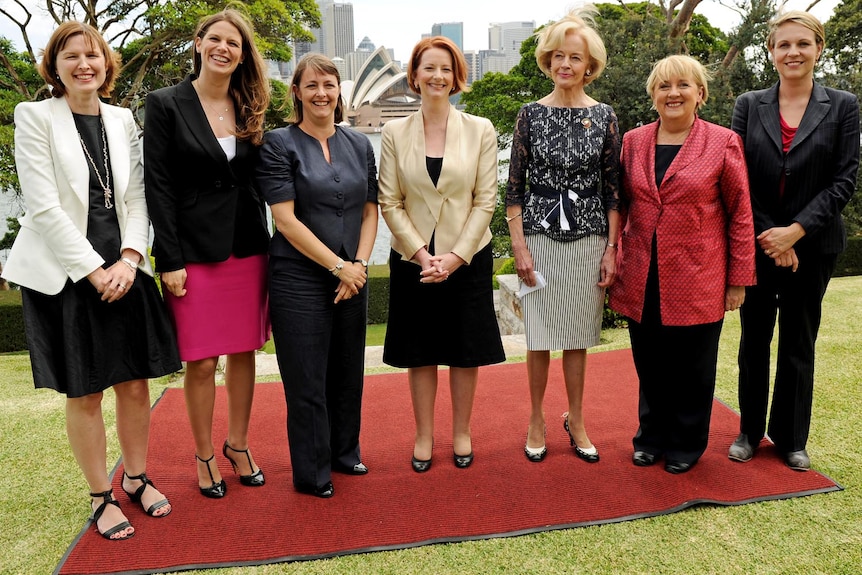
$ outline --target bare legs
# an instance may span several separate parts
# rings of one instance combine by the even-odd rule
[[[92,493],[99,493],[111,490],[111,484],[107,474],[106,433],[101,405],[104,394],[100,392],[77,398],[66,398],[66,429],[73,455],[82,471]],[[117,432],[125,468],[129,475],[138,475],[145,472],[147,455],[150,408],[149,392],[146,380],[135,380],[115,385]],[[107,505],[97,524],[101,533],[127,520],[120,508],[114,505]],[[165,497],[152,487],[144,491],[143,500],[146,507]],[[132,535],[134,527],[128,527],[110,536],[115,539],[122,539]],[[140,482],[125,480],[124,484],[132,493],[140,486]],[[169,505],[158,510],[157,515],[163,515],[171,511]],[[102,503],[102,498],[95,498],[92,503],[94,509]]]
[[[583,397],[586,362],[586,350],[564,350],[562,362],[568,402],[568,414],[569,427],[578,447],[588,449],[593,446],[586,433],[583,414]],[[544,445],[544,437],[545,421],[543,409],[543,401],[547,384],[550,359],[550,351],[527,351],[527,366],[531,405],[531,414],[528,430],[527,447],[538,448]]]
[[[202,460],[208,460],[214,453],[212,437],[212,424],[215,399],[215,374],[218,357],[188,362],[184,383],[184,390],[187,410],[195,444],[196,454]],[[254,390],[254,351],[227,355],[225,374],[228,402],[228,441],[230,446],[238,450],[248,449],[248,429]],[[198,486],[205,488],[222,480],[221,475],[216,465],[210,465],[208,471],[206,462],[197,460]],[[255,471],[250,468],[247,457],[236,457],[237,471],[242,475],[250,475]]]
[[[437,388],[437,366],[423,366],[425,367],[407,369],[416,426],[414,457],[419,460],[430,460],[432,455],[434,424],[434,410]],[[466,456],[472,452],[470,424],[472,409],[478,377],[478,368],[450,368],[450,391],[452,399],[453,435],[453,449],[455,454]]]

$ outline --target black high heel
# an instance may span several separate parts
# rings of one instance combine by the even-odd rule
[[[226,494],[226,484],[224,480],[216,482],[210,468],[210,462],[214,461],[214,454],[209,458],[205,460],[201,458],[196,454],[194,455],[197,460],[206,464],[212,483],[209,487],[199,487],[200,491],[205,497],[212,498],[223,498]]]
[[[103,498],[102,503],[95,509],[90,518],[95,526],[100,535],[109,540],[118,541],[129,539],[134,536],[134,531],[122,537],[112,538],[112,535],[131,527],[131,525],[128,520],[120,522],[107,530],[103,532],[99,530],[97,522],[101,517],[109,504],[120,508],[119,502],[113,497],[112,488],[106,491],[97,493],[88,493],[93,498]]]
[[[579,447],[576,443],[569,427],[568,420],[568,412],[563,415],[564,419],[564,428],[568,435],[570,440],[570,445],[574,447],[575,453],[579,458],[589,463],[594,463],[599,461],[599,456],[598,451],[594,446],[591,452]]]
[[[529,461],[534,462],[539,462],[543,461],[547,454],[547,449],[546,445],[542,445],[541,447],[537,448],[533,448],[529,447],[525,441],[524,451],[525,455]],[[529,425],[527,435],[529,439]],[[545,430],[543,430],[543,437],[545,434]]]
[[[427,472],[431,468],[432,460],[431,458],[424,460],[420,460],[413,456],[411,460],[412,469],[418,473],[422,473]]]
[[[467,468],[473,463],[474,459],[474,452],[472,451],[467,455],[458,455],[457,453],[453,453],[453,457],[454,463],[457,468]]]
[[[135,503],[140,503],[143,505],[141,498],[148,486],[155,487],[152,481],[147,477],[145,473],[135,476],[130,476],[124,471],[123,476],[131,481],[138,480],[143,484],[133,492],[128,491],[121,485],[124,492],[128,495],[130,500]],[[163,498],[144,510],[146,514],[152,517],[165,517],[173,510],[169,508],[167,512],[158,515],[154,512],[170,504],[167,498]]]
[[[265,478],[260,467],[257,471],[249,475],[240,475],[240,482],[242,485],[254,487],[265,485]],[[227,451],[230,450],[237,453],[244,453],[248,460],[249,466],[253,469],[252,461],[248,449],[242,450],[238,450],[230,446],[227,440],[225,440],[223,448],[223,454],[230,462],[235,473],[239,475],[237,463],[228,455]]]

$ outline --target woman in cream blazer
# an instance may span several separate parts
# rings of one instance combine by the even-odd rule
[[[147,378],[163,376],[181,368],[168,316],[154,282],[147,254],[149,224],[143,187],[143,170],[136,126],[130,111],[106,105],[98,97],[110,95],[118,63],[98,30],[78,22],[65,22],[53,34],[44,51],[39,73],[52,86],[52,99],[19,104],[15,110],[15,156],[18,175],[27,210],[7,262],[4,278],[21,286],[26,335],[36,388],[51,388],[66,396],[66,427],[71,448],[89,486],[95,526],[100,534],[111,540],[127,539],[136,533],[114,499],[106,468],[106,432],[101,407],[104,389],[113,388],[117,405],[117,427],[124,467],[121,488],[152,517],[165,517],[172,506],[145,475],[150,408]]]
[[[412,463],[415,472],[428,471],[431,461],[438,364],[448,365],[453,411],[453,453],[455,466],[466,469],[473,461],[470,420],[479,366],[505,360],[493,306],[491,236],[489,226],[496,202],[497,178],[497,153],[495,132],[489,120],[459,113],[448,100],[466,86],[466,64],[458,48],[447,38],[435,37],[422,40],[413,50],[408,71],[408,83],[422,98],[421,109],[410,117],[388,123],[383,130],[379,182],[379,206],[392,235],[389,318],[383,360],[390,365],[407,368],[417,428]]]

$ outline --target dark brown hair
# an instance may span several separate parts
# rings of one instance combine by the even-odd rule
[[[339,72],[332,60],[322,54],[310,53],[302,58],[295,69],[291,83],[292,87],[291,92],[292,97],[293,109],[287,121],[299,125],[303,120],[303,111],[301,99],[297,96],[296,92],[300,87],[303,73],[308,69],[310,69],[320,73],[334,76],[339,86],[339,96],[334,113],[335,116],[334,120],[336,124],[343,122],[343,108],[344,110],[343,99],[340,92],[341,81]]]
[[[39,73],[51,87],[51,92],[54,97],[61,97],[67,94],[67,89],[62,83],[57,72],[56,62],[59,55],[68,43],[69,39],[77,35],[82,35],[91,48],[100,50],[105,59],[105,80],[98,90],[99,96],[109,97],[113,89],[120,63],[120,57],[109,46],[97,29],[87,24],[75,21],[65,21],[52,34],[43,52],[42,59],[39,66]]]
[[[468,91],[467,80],[467,63],[461,51],[453,41],[443,36],[435,36],[421,39],[414,47],[411,55],[407,72],[407,79],[410,89],[416,93],[420,93],[415,84],[415,78],[422,56],[427,49],[436,48],[444,50],[451,54],[453,65],[453,71],[455,83],[451,94],[456,94],[463,91]]]

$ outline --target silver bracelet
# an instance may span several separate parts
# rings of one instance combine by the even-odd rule
[[[124,257],[120,260],[127,265],[132,271],[137,272],[138,266],[138,264],[137,264],[130,259],[125,257]]]

